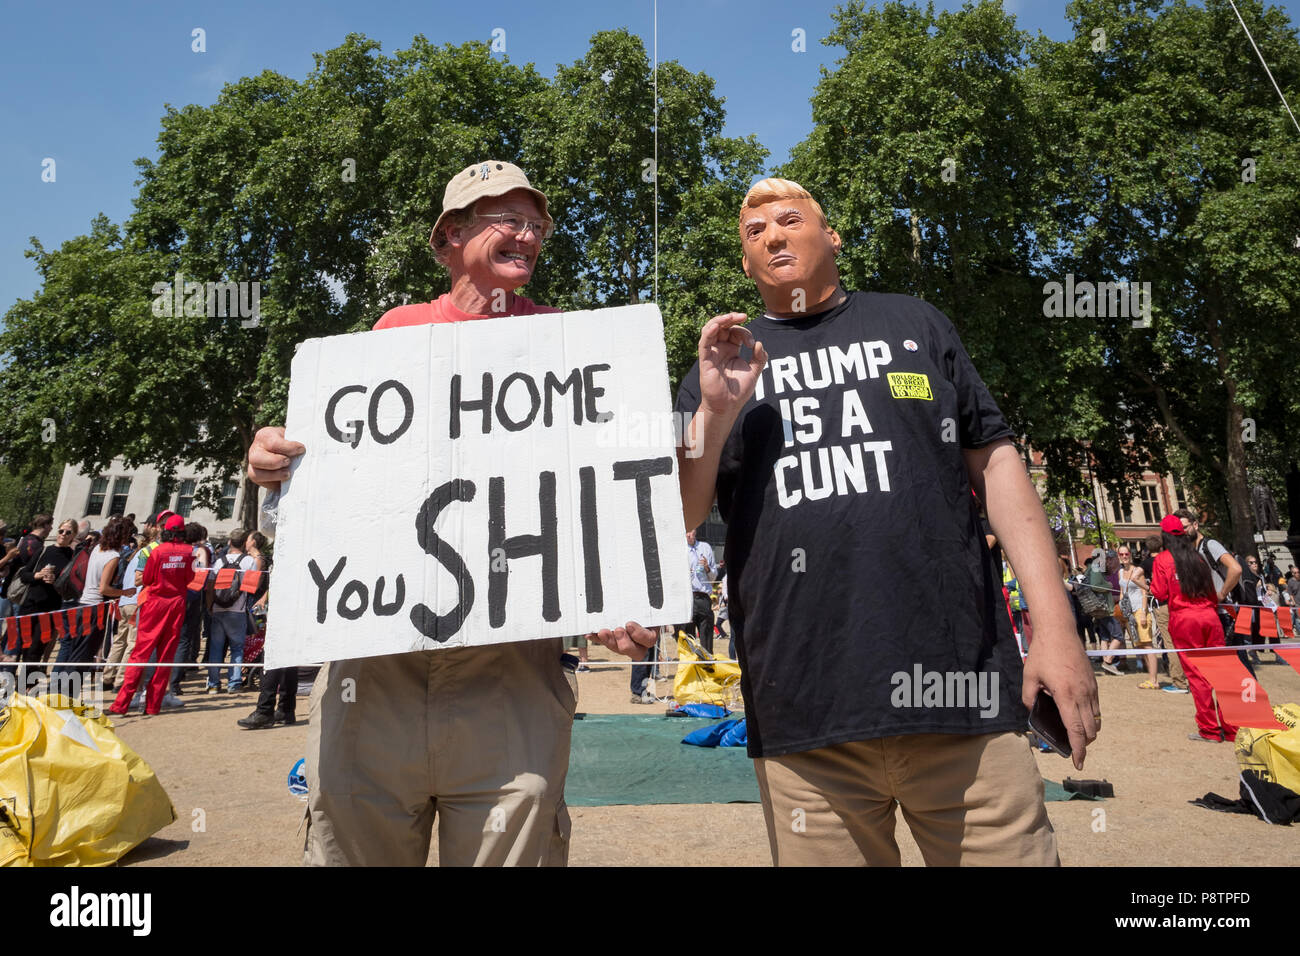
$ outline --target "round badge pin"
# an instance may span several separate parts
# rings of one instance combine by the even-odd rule
[[[918,350],[918,344],[914,340],[906,339],[903,344],[905,349],[910,352],[914,352]]]

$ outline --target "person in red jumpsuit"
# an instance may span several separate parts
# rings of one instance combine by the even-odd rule
[[[130,664],[147,664],[156,649],[158,664],[172,664],[178,646],[185,613],[187,587],[192,578],[193,548],[185,542],[183,517],[173,514],[164,524],[163,543],[150,554],[145,565],[142,584],[148,591],[148,599],[139,608],[137,640],[130,658]],[[158,666],[149,685],[145,701],[145,714],[151,716],[159,713],[171,674],[171,668]],[[109,712],[121,716],[126,714],[146,668],[137,666],[127,668],[126,678]]]
[[[1150,592],[1170,609],[1170,637],[1175,648],[1225,647],[1223,628],[1216,611],[1216,591],[1209,567],[1196,551],[1179,518],[1169,514],[1160,522],[1164,550],[1155,557]],[[1189,739],[1209,742],[1234,741],[1237,728],[1226,720],[1213,699],[1212,687],[1197,667],[1195,654],[1180,655],[1194,701],[1198,733],[1189,734]]]

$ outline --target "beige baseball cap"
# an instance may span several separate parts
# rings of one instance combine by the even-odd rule
[[[443,209],[430,234],[430,245],[440,225],[449,212],[467,208],[479,199],[503,195],[514,190],[521,189],[528,191],[538,200],[543,217],[553,225],[553,220],[548,211],[547,200],[543,193],[532,187],[527,177],[519,167],[509,163],[493,160],[471,164],[451,179],[444,192]]]

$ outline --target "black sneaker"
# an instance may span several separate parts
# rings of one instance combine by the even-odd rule
[[[287,726],[291,726],[297,723],[295,715],[286,716],[283,712],[277,711],[274,716],[274,722],[278,724],[283,724]]]
[[[272,727],[275,722],[274,718],[266,716],[258,711],[256,711],[248,717],[238,720],[236,724],[247,729],[262,729]]]

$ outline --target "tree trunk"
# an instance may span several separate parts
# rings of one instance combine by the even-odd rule
[[[1290,464],[1286,479],[1287,506],[1289,522],[1287,542],[1289,548],[1292,541],[1300,543],[1300,465],[1293,461]],[[1297,549],[1291,548],[1294,554]]]
[[[1225,446],[1227,453],[1224,470],[1230,517],[1233,551],[1240,554],[1254,551],[1254,525],[1246,469],[1246,457],[1242,432],[1245,412],[1240,403],[1235,379],[1231,374],[1227,353],[1222,337],[1219,316],[1223,310],[1223,298],[1216,286],[1206,291],[1208,339],[1214,353],[1227,398],[1226,424],[1227,430]]]
[[[1232,550],[1238,554],[1252,553],[1255,549],[1253,516],[1247,479],[1245,451],[1242,432],[1243,409],[1235,399],[1235,382],[1230,379],[1224,382],[1229,395],[1226,442],[1227,460],[1225,474],[1232,533]]]

